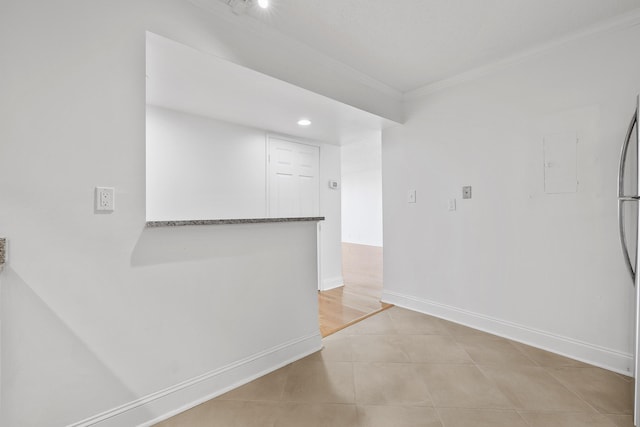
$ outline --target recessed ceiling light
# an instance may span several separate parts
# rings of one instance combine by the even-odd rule
[[[269,7],[269,0],[258,0],[258,4],[261,8],[265,9]]]
[[[307,119],[302,119],[298,121],[297,124],[301,126],[309,126],[311,123],[311,121]]]

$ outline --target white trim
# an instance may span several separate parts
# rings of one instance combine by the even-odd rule
[[[271,168],[272,170],[271,161],[271,135],[267,132],[265,132],[265,159],[266,163],[265,174],[266,199],[265,203],[266,209],[266,217],[271,217],[271,189],[270,191],[271,183]]]
[[[266,131],[266,135],[268,139],[276,139],[283,140],[289,142],[296,143],[304,145],[321,147],[324,145],[330,145],[339,146],[339,144],[333,144],[329,142],[317,140],[301,137],[284,134],[270,131]]]
[[[317,228],[316,232],[317,238],[316,242],[317,264],[317,287],[318,291],[323,291],[322,272],[322,222],[318,220],[317,224]]]
[[[628,376],[633,376],[634,359],[633,355],[575,339],[540,330],[519,324],[495,318],[466,310],[420,298],[389,291],[383,291],[382,301],[388,303],[444,319],[516,341],[609,370]]]
[[[150,426],[200,404],[315,352],[319,351],[322,347],[321,337],[319,332],[310,335],[295,339],[240,360],[228,365],[179,383],[112,409],[72,424],[66,427],[85,427],[97,425],[101,427],[132,426]]]
[[[340,287],[344,286],[344,281],[342,276],[338,276],[336,277],[328,278],[322,280],[322,291],[326,291]]]
[[[343,240],[342,241],[341,243],[345,244],[361,246],[370,247],[368,248],[383,249],[384,247],[384,245],[376,245],[365,243],[356,242]]]
[[[264,134],[264,148],[265,170],[264,182],[265,188],[265,197],[264,212],[265,218],[270,216],[270,189],[269,180],[271,164],[270,153],[270,148],[269,135],[266,131]]]
[[[612,19],[606,20],[595,25],[554,40],[523,51],[492,63],[474,68],[410,91],[404,92],[404,101],[418,99],[438,91],[478,79],[484,76],[524,61],[536,56],[541,55],[575,41],[598,35],[603,33],[621,30],[640,24],[640,10],[636,9],[628,13],[620,15]]]

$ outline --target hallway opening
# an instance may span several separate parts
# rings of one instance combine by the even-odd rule
[[[344,286],[318,293],[320,330],[323,338],[393,306],[380,301],[382,293],[382,248],[356,244],[342,243],[343,257],[343,272]]]
[[[362,320],[391,306],[381,302],[383,283],[383,245],[381,131],[363,133],[360,138],[341,146],[341,222],[342,276],[343,286],[325,291],[319,292],[319,312],[321,333],[324,337],[358,321]]]

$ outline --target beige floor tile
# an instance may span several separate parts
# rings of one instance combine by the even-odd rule
[[[356,335],[351,337],[353,353],[353,360],[363,362],[392,362],[405,363],[410,361],[409,356],[404,349],[402,338],[396,335]]]
[[[495,337],[495,335],[489,334],[485,332],[462,325],[457,323],[444,320],[440,320],[441,323],[446,330],[449,334],[454,336],[467,335],[475,335],[491,337]]]
[[[468,354],[474,362],[480,365],[489,365],[493,364],[500,365],[508,365],[515,364],[522,365],[537,366],[535,362],[518,349],[509,341],[500,337],[483,335],[459,335],[454,338]]]
[[[517,342],[511,341],[512,345],[522,352],[528,357],[534,361],[539,365],[545,367],[591,367],[588,364],[553,353]]]
[[[465,350],[451,336],[445,335],[413,335],[404,337],[404,341],[403,345],[412,362],[425,363],[445,363],[454,364],[463,363],[469,364],[474,363]]]
[[[351,427],[357,426],[357,414],[355,405],[333,404],[290,404],[282,404],[281,414],[274,425],[277,427]]]
[[[384,406],[358,406],[358,427],[443,427],[437,414],[434,408],[426,407]]]
[[[350,337],[357,334],[354,330],[354,329],[358,324],[360,322],[358,322],[344,328],[325,337],[323,337],[323,341],[327,339],[344,338]]]
[[[627,381],[616,374],[599,368],[549,368],[548,371],[568,388],[580,396],[601,413],[616,414],[633,414],[633,383]]]
[[[635,427],[633,423],[633,415],[626,415],[606,414],[602,416],[607,418],[611,422],[613,426],[618,427]]]
[[[451,365],[425,364],[419,366],[419,370],[426,383],[435,407],[481,408],[493,408],[512,409],[513,406],[504,394],[474,365]]]
[[[285,383],[290,366],[286,366],[233,390],[218,397],[219,400],[232,400],[255,401],[281,401]]]
[[[396,307],[393,307],[387,311],[398,334],[429,334],[444,335],[448,333],[440,320],[434,317],[408,310]]]
[[[633,379],[460,325],[395,307],[323,339],[324,350],[156,425],[163,427],[251,427],[296,426],[369,427],[373,426],[478,427],[536,427],[593,426],[632,427]]]
[[[520,414],[528,423],[532,427],[615,427],[615,425],[603,415],[596,413],[576,413],[554,412],[520,412]]]
[[[376,363],[354,362],[354,371],[356,394],[356,400],[358,404],[388,405],[432,406],[427,387],[413,364],[387,363]]]
[[[397,333],[392,321],[387,312],[388,310],[382,312],[361,321],[344,329],[349,331],[350,334],[355,335],[367,334],[382,335],[389,335]]]
[[[305,358],[306,360],[327,361],[340,361],[349,362],[353,360],[353,355],[351,341],[351,336],[345,335],[337,335],[335,334],[323,339],[323,349]]]
[[[353,376],[353,366],[351,362],[308,361],[304,360],[292,364],[284,387],[283,400],[289,402],[339,403],[345,403],[350,404],[355,403],[355,398]]]
[[[444,424],[444,427],[527,427],[527,425],[518,414],[513,410],[498,410],[476,409],[446,408],[439,408],[438,412]]]
[[[559,381],[546,372],[545,368],[514,365],[502,366],[492,365],[490,366],[480,366],[481,370],[496,383],[502,392],[510,399],[517,409],[548,411],[583,412],[593,412],[593,408],[588,405],[574,393],[565,388]]]
[[[154,427],[273,427],[281,414],[281,406],[277,403],[212,400],[182,413],[166,421],[159,423]]]
[[[634,382],[634,377],[632,376],[615,373],[618,377],[622,378],[624,381],[629,382]],[[591,367],[593,367],[594,366],[588,365],[586,366]]]

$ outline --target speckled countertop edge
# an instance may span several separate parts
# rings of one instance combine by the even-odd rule
[[[150,221],[146,222],[146,228],[169,227],[203,225],[217,225],[240,224],[272,223],[295,222],[316,222],[325,220],[325,217],[296,217],[292,218],[263,218],[241,219],[227,219],[205,220],[190,220],[168,221]]]

